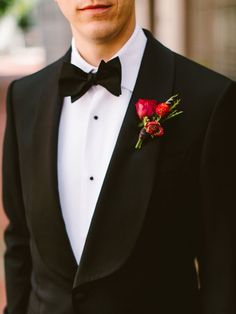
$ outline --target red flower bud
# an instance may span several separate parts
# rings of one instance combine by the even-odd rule
[[[146,132],[151,135],[154,135],[158,133],[160,128],[160,123],[156,121],[152,121],[148,122],[145,126]]]
[[[158,132],[153,135],[156,137],[160,137],[164,135],[164,128],[160,126]]]
[[[155,109],[156,114],[160,116],[158,117],[162,117],[161,118],[166,116],[169,112],[170,110],[170,106],[166,103],[161,103],[157,105]]]
[[[138,115],[140,119],[143,119],[145,117],[150,117],[154,114],[157,103],[157,101],[153,100],[139,99],[137,103],[136,104],[136,110]]]

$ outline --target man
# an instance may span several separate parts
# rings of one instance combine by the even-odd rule
[[[4,206],[10,222],[6,232],[6,253],[5,260],[8,314],[172,314],[235,314],[235,236],[233,232],[235,201],[233,183],[235,178],[234,121],[236,114],[236,96],[235,83],[172,52],[155,40],[150,33],[139,28],[135,22],[135,0],[57,0],[59,7],[70,23],[73,34],[72,48],[63,58],[35,74],[12,83],[8,95],[8,116],[4,150]],[[177,93],[182,100],[177,109],[183,113],[165,123],[163,137],[146,136],[140,149],[135,148],[140,130],[136,106],[139,98],[150,104],[152,100],[162,103]]]

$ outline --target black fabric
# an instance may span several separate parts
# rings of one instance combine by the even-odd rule
[[[83,252],[80,265],[77,265],[70,245],[62,215],[58,189],[57,172],[57,150],[58,134],[63,98],[59,96],[58,83],[63,62],[70,62],[70,51],[60,60],[37,73],[14,82],[9,89],[7,107],[8,116],[4,144],[3,167],[3,195],[4,207],[9,219],[9,225],[5,233],[6,245],[5,261],[7,294],[6,314],[174,314],[235,314],[236,251],[235,218],[236,199],[235,195],[236,161],[235,139],[236,83],[168,50],[147,33],[148,39],[139,74],[101,190]],[[139,98],[155,99],[161,102],[178,93],[182,100],[178,108],[184,113],[166,123],[164,136],[160,139],[151,139],[145,142],[140,151],[134,148],[139,132],[139,120],[135,110],[135,104]],[[198,260],[198,273],[195,265]]]
[[[72,103],[81,97],[89,90],[91,86],[96,85],[100,85],[104,87],[115,96],[119,96],[121,93],[121,65],[120,61],[118,57],[117,57],[106,63],[102,60],[96,73],[91,72],[87,73],[81,70],[81,69],[70,63],[64,62],[61,72],[59,83],[60,94],[64,97],[71,96]]]

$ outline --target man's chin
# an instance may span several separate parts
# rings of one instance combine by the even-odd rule
[[[109,22],[109,21],[105,23],[101,22],[96,22],[90,23],[90,25],[86,28],[84,30],[84,35],[91,40],[99,42],[100,41],[106,41],[113,37],[113,33],[114,31]]]

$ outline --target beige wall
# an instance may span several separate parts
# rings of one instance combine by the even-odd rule
[[[155,10],[154,14],[155,18],[155,26],[154,31],[157,38],[164,44],[173,50],[184,55],[185,51],[185,47],[186,43],[185,32],[186,23],[185,18],[185,0],[160,0],[155,2]]]
[[[200,0],[197,1],[189,0],[188,13],[188,35],[187,33],[188,41],[187,54],[192,58],[207,66],[211,67],[218,71],[226,74],[235,79],[236,79],[236,4],[236,0],[212,0],[208,1]]]
[[[167,46],[177,52],[185,55],[190,58],[195,60],[200,63],[235,79],[236,79],[236,0],[151,0],[147,1],[141,0],[137,1],[138,20],[143,21],[150,26],[150,15],[153,15],[154,23],[154,27],[153,31],[158,39]],[[153,2],[155,9],[152,13],[148,8],[150,2]]]

